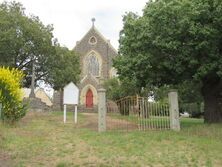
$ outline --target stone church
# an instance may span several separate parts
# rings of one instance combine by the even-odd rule
[[[78,86],[80,90],[80,95],[79,99],[80,105],[80,109],[83,111],[96,111],[97,107],[98,100],[97,89],[101,86],[101,82],[105,80],[114,77],[116,74],[116,70],[112,67],[113,63],[112,62],[113,58],[117,56],[117,52],[107,39],[97,30],[94,24],[95,20],[96,19],[92,19],[92,26],[89,30],[81,40],[76,42],[76,46],[74,47],[74,51],[80,55],[80,61],[81,69],[80,82]]]

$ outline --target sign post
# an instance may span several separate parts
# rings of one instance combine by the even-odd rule
[[[66,123],[66,105],[64,105],[64,123]]]
[[[64,107],[64,124],[66,121],[66,105],[71,104],[71,105],[75,105],[75,110],[73,116],[74,114],[74,122],[77,123],[77,107],[79,99],[79,90],[77,86],[72,82],[69,83],[69,84],[64,87],[63,101]]]
[[[77,123],[77,105],[75,105],[75,111],[74,118],[74,122]]]

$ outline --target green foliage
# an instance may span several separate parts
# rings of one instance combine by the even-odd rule
[[[122,92],[120,90],[120,86],[121,88],[119,80],[116,78],[111,78],[113,79],[106,80],[104,83],[104,87],[106,90],[106,94],[107,98],[111,100],[115,100],[119,99],[122,95],[121,96]]]
[[[57,46],[56,49],[56,59],[52,60],[52,67],[49,73],[50,81],[51,85],[53,85],[53,88],[57,90],[62,88],[67,84],[72,81],[72,82],[77,83],[79,79],[80,70],[79,57],[74,51],[71,51],[64,47]]]
[[[203,98],[201,94],[201,84],[197,82],[189,82],[185,81],[180,84],[176,85],[166,85],[159,87],[152,87],[154,88],[150,89],[152,93],[152,94],[155,98],[156,101],[160,101],[167,102],[168,100],[168,94],[171,89],[175,89],[178,91],[179,97],[179,102],[182,103],[195,103],[193,102],[199,103],[203,102]]]
[[[21,84],[21,81],[24,75],[23,74],[21,71],[14,69],[9,70],[9,68],[3,68],[0,68],[0,103],[2,103],[3,107],[2,119],[8,122],[12,123],[18,120],[24,116],[26,112],[24,105],[22,103],[22,93],[20,88]]]
[[[171,84],[177,84],[185,80],[200,80],[206,76],[209,72],[213,71],[218,74],[220,73],[222,59],[221,56],[221,50],[222,18],[221,14],[222,10],[222,2],[217,0],[202,1],[200,0],[189,1],[183,0],[174,0],[170,1],[166,0],[160,0],[158,1],[149,2],[146,6],[142,17],[136,16],[135,14],[129,13],[124,17],[124,27],[120,34],[120,53],[122,54],[115,64],[121,77],[125,76],[132,79],[142,80],[141,86],[145,86],[147,83],[156,85]]]
[[[36,71],[36,81],[41,80],[47,81],[48,77],[50,61],[55,57],[55,49],[53,45],[56,41],[53,39],[53,35],[52,33],[53,27],[50,25],[45,26],[39,19],[38,17],[32,15],[28,17],[25,13],[25,10],[21,3],[13,2],[5,2],[0,5],[0,65],[8,66],[20,69],[26,74],[25,76],[24,85],[29,86],[31,82],[31,77],[32,63],[34,60]]]
[[[222,60],[222,1],[218,0],[168,0],[149,1],[143,11],[143,16],[140,17],[133,13],[129,13],[123,17],[124,27],[120,34],[120,52],[121,56],[113,63],[118,71],[121,78],[127,78],[136,81],[137,87],[147,87],[151,86],[158,87],[166,85],[177,85],[181,84],[185,81],[195,83],[202,86],[201,93],[204,97],[207,114],[206,113],[207,122],[222,122],[222,112],[219,108],[219,98],[221,98],[222,86],[221,88]]]
[[[197,103],[201,103],[203,102],[203,98],[201,94],[201,88],[202,84],[197,82],[189,82],[185,81],[183,82],[177,86],[176,85],[176,89],[177,89],[180,96],[179,98],[179,102],[184,103],[191,103],[195,102]]]
[[[128,96],[134,95],[138,94],[139,91],[134,84],[136,84],[132,81],[125,80],[119,81],[119,79],[117,78],[113,78],[104,82],[104,87],[106,90],[107,98],[111,100],[117,100],[123,97]]]
[[[26,74],[22,84],[26,87],[29,87],[31,83],[32,69],[32,65],[34,61],[35,65],[35,83],[38,81],[43,81],[50,84],[55,88],[58,89],[64,86],[67,82],[71,81],[75,82],[78,80],[79,68],[79,64],[78,57],[71,51],[66,48],[60,47],[57,41],[53,36],[53,29],[52,25],[45,25],[40,21],[38,17],[34,16],[33,15],[29,16],[25,14],[25,10],[21,3],[13,2],[9,3],[5,2],[0,5],[0,65],[8,66],[17,68],[21,70]]]

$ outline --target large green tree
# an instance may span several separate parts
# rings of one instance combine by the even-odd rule
[[[120,52],[121,56],[116,60],[115,65],[119,72],[120,77],[133,79],[137,81],[139,87],[145,87],[148,85],[160,86],[165,85],[177,85],[185,82],[196,82],[201,85],[201,93],[203,97],[205,105],[205,122],[211,123],[214,122],[222,122],[222,108],[221,104],[222,90],[222,18],[222,0],[159,0],[157,1],[151,1],[146,4],[141,17],[133,13],[129,13],[123,17],[124,27],[120,34]]]
[[[0,65],[8,66],[17,68],[21,70],[26,74],[24,82],[25,86],[29,86],[31,81],[32,67],[33,61],[35,65],[36,80],[43,80],[47,81],[49,72],[48,68],[50,64],[50,60],[54,59],[56,52],[54,45],[54,40],[52,32],[53,28],[50,24],[46,26],[40,21],[38,17],[34,16],[27,16],[23,7],[21,3],[11,2],[9,3],[5,2],[0,5]]]
[[[29,16],[25,14],[25,10],[21,4],[16,2],[11,2],[9,3],[5,2],[0,5],[0,66],[7,66],[17,68],[23,71],[25,75],[24,80],[24,86],[29,87],[31,83],[32,70],[33,62],[35,69],[35,84],[39,81],[43,81],[52,85],[56,90],[61,88],[70,81],[77,82],[79,73],[80,73],[78,57],[73,51],[71,51],[64,47],[61,47],[53,35],[53,26],[49,25],[45,26],[36,16]]]

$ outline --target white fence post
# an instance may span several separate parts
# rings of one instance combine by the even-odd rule
[[[168,94],[169,102],[170,118],[170,127],[171,129],[176,131],[180,131],[180,127],[179,112],[178,98],[178,94],[176,90],[171,90]]]
[[[106,90],[102,88],[101,88],[99,89],[98,90],[98,130],[99,132],[103,132],[106,131],[106,109],[107,111],[106,106]]]

